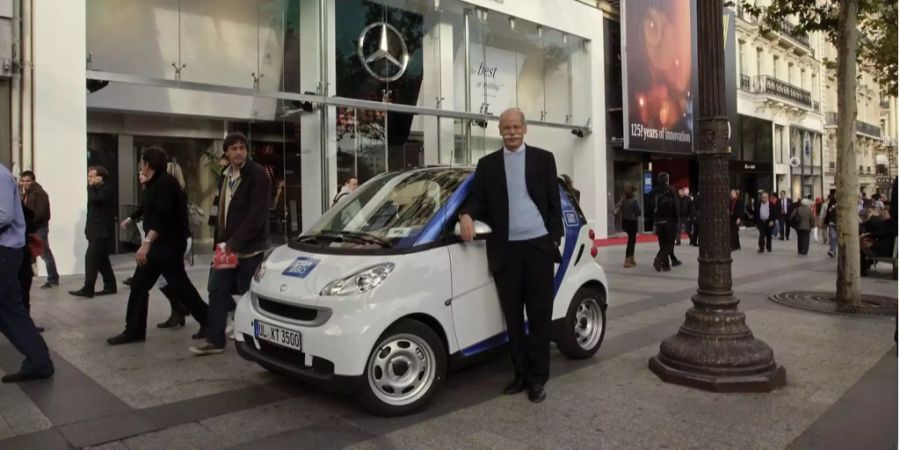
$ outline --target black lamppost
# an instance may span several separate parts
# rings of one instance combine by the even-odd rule
[[[786,383],[786,370],[776,364],[772,349],[765,343],[755,338],[745,321],[745,315],[737,309],[739,301],[732,291],[731,259],[729,218],[728,121],[725,102],[725,75],[723,29],[723,0],[696,0],[699,80],[699,114],[696,151],[699,163],[700,217],[701,226],[698,286],[697,293],[692,297],[693,307],[687,311],[685,320],[678,332],[662,341],[658,354],[650,359],[648,367],[664,381],[713,391],[728,392],[768,392]]]

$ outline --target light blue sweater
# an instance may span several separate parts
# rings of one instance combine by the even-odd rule
[[[525,179],[526,149],[524,144],[515,152],[504,149],[504,162],[508,195],[509,217],[509,241],[522,241],[537,238],[548,234],[542,216],[528,193]]]

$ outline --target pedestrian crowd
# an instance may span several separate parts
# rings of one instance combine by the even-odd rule
[[[773,240],[790,241],[792,229],[796,238],[798,255],[808,255],[811,242],[828,245],[827,256],[834,258],[838,251],[838,235],[837,204],[835,191],[831,190],[826,199],[819,198],[813,199],[811,195],[795,200],[791,199],[784,190],[777,193],[761,190],[747,201],[740,190],[732,189],[727,207],[730,231],[730,247],[732,252],[741,250],[739,235],[742,226],[755,227],[759,235],[757,252],[761,254],[771,252]],[[678,188],[670,185],[670,175],[661,171],[657,176],[655,186],[646,198],[646,216],[657,238],[659,249],[652,264],[656,271],[668,271],[682,263],[675,255],[674,247],[681,244],[682,236],[686,234],[691,246],[698,246],[700,230],[698,201],[688,187]],[[897,230],[896,213],[896,177],[890,201],[878,191],[869,198],[860,193],[858,207],[862,273],[864,277],[873,264],[873,259],[894,257]],[[631,183],[625,183],[622,197],[612,206],[612,213],[621,223],[621,228],[627,234],[624,268],[635,267],[634,250],[642,214],[641,204]]]

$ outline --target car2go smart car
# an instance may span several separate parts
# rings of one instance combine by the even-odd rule
[[[441,167],[387,173],[374,178],[329,211],[311,229],[287,245],[274,249],[261,265],[235,313],[235,342],[240,355],[273,371],[354,389],[366,409],[377,415],[402,415],[421,409],[439,389],[448,369],[507,342],[504,321],[493,280],[488,269],[484,236],[491,231],[487,225],[476,221],[477,240],[465,244],[458,238],[457,212],[469,193],[473,169]],[[555,271],[554,338],[560,351],[571,358],[589,358],[599,349],[605,333],[607,288],[604,270],[594,261],[593,235],[571,192],[561,182],[560,189],[565,235],[561,246],[562,262]]]

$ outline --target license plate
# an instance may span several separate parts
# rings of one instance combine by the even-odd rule
[[[281,346],[300,351],[302,348],[302,341],[300,332],[295,331],[279,327],[260,321],[256,321],[254,326],[256,338]]]

